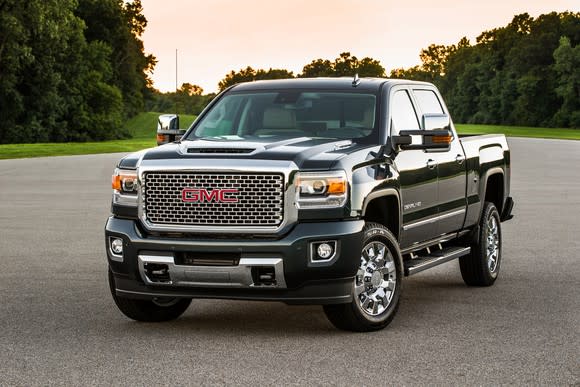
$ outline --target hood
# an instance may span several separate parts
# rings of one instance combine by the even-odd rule
[[[266,138],[250,141],[239,138],[223,138],[207,138],[168,144],[155,148],[129,155],[118,164],[125,168],[135,168],[139,160],[173,160],[177,159],[188,160],[211,159],[231,159],[233,164],[238,159],[293,161],[301,170],[321,170],[330,169],[340,159],[348,154],[367,147],[369,145],[361,145],[348,140],[343,140],[303,137],[290,139],[286,138],[282,139]]]

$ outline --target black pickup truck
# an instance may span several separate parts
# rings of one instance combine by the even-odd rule
[[[138,321],[164,321],[179,317],[195,298],[211,298],[280,301],[290,304],[320,304],[335,327],[359,332],[382,329],[395,317],[403,289],[403,278],[457,258],[464,282],[471,286],[491,286],[497,278],[501,262],[501,222],[510,219],[513,206],[510,190],[510,152],[504,135],[461,136],[457,134],[441,95],[432,84],[401,80],[355,79],[297,79],[244,83],[229,88],[213,100],[179,141],[128,155],[119,162],[113,176],[112,214],[106,223],[105,240],[109,266],[109,282],[114,301],[125,315]]]

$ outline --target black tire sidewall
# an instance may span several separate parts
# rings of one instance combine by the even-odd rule
[[[471,244],[471,253],[459,259],[461,274],[464,281],[468,286],[489,286],[493,285],[499,275],[502,258],[502,239],[500,218],[499,213],[494,204],[486,201],[478,225],[478,240]],[[499,240],[497,265],[495,271],[491,272],[488,265],[487,248],[487,223],[491,217],[495,218],[498,229],[498,238]]]
[[[151,322],[158,322],[169,321],[175,319],[185,312],[191,303],[191,299],[179,299],[176,303],[166,306],[161,306],[149,300],[143,300],[120,297],[116,294],[114,275],[109,267],[108,275],[109,277],[109,284],[112,296],[115,303],[119,310],[126,316],[136,321]]]

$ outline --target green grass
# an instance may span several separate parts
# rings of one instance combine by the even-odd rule
[[[152,112],[146,112],[138,115],[127,122],[125,126],[134,138],[126,140],[121,140],[98,142],[74,143],[49,143],[0,145],[0,159],[22,158],[52,156],[75,155],[123,152],[130,152],[156,146],[156,138],[157,118],[162,113]],[[196,117],[192,115],[180,115],[180,128],[188,128]]]
[[[557,139],[580,140],[580,129],[550,128],[526,127],[507,126],[485,125],[461,124],[456,124],[456,128],[460,134],[504,134],[509,137],[521,137],[542,138]]]
[[[157,118],[160,113],[154,112],[147,112],[140,114],[127,122],[126,127],[133,137],[132,139],[100,142],[76,143],[15,144],[0,145],[0,159],[24,158],[33,157],[91,154],[103,153],[130,152],[156,146],[156,134]],[[502,133],[507,136],[518,137],[552,138],[557,139],[580,140],[580,130],[571,129],[553,128],[516,127],[504,126],[457,124],[457,128],[460,134],[495,134]],[[196,116],[186,115],[180,115],[180,128],[188,128]]]
[[[130,120],[124,125],[128,129],[132,136],[132,140],[155,140],[158,116],[163,113],[153,112],[144,112],[146,113],[141,113]],[[196,117],[197,116],[191,115],[180,114],[180,128],[188,128]]]

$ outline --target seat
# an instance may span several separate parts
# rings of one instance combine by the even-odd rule
[[[271,107],[264,110],[262,124],[262,128],[257,130],[253,133],[256,135],[305,135],[304,131],[297,129],[295,111],[277,107]]]

